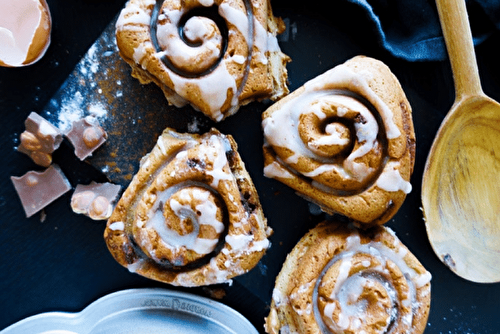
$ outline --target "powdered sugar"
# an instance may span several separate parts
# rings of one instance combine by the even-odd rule
[[[104,38],[93,44],[85,55],[76,66],[74,71],[56,95],[51,100],[46,109],[46,117],[64,133],[69,131],[73,122],[78,120],[87,116],[95,116],[101,124],[108,117],[109,102],[102,89],[99,84],[101,80],[106,79],[106,73],[108,66],[103,60],[103,56],[111,58],[114,54],[117,58],[117,47],[114,38],[110,37]],[[116,97],[121,96],[121,90],[115,92]]]

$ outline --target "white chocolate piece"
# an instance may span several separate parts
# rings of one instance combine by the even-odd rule
[[[92,155],[92,153],[107,141],[107,134],[103,128],[99,124],[96,118],[91,116],[86,117],[73,122],[70,130],[65,135],[71,143],[73,145],[75,154],[80,160],[83,160]]]
[[[20,177],[10,177],[20,198],[27,217],[30,217],[44,208],[71,189],[71,185],[61,170],[57,165],[52,165],[42,172],[32,171],[28,172]]]
[[[76,213],[83,214],[94,220],[105,220],[109,218],[113,210],[122,186],[106,183],[100,183],[92,182],[88,185],[78,184],[71,198],[71,208]]]

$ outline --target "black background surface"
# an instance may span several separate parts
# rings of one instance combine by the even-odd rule
[[[116,263],[109,253],[102,237],[105,224],[73,213],[69,205],[71,191],[45,209],[46,219],[42,222],[38,214],[27,220],[9,177],[22,175],[31,169],[40,170],[28,157],[16,151],[19,135],[24,129],[24,121],[31,111],[41,112],[89,48],[124,5],[124,0],[76,0],[68,1],[48,0],[53,20],[52,42],[45,56],[37,64],[23,68],[0,68],[0,154],[2,158],[0,187],[0,330],[24,318],[41,312],[54,311],[78,312],[95,300],[109,293],[129,288],[160,287],[185,291],[209,297],[213,288],[179,289],[145,279],[129,272]],[[328,1],[318,1],[291,5],[287,0],[272,1],[274,13],[287,20],[289,36],[281,40],[281,49],[294,60],[288,65],[290,90],[296,89],[306,81],[359,53],[383,60],[398,77],[412,106],[417,140],[417,156],[412,182],[413,188],[399,212],[388,224],[432,274],[432,303],[426,333],[500,333],[500,284],[477,284],[463,280],[447,269],[434,254],[428,241],[421,212],[420,191],[422,173],[428,151],[440,123],[452,104],[454,97],[452,76],[448,61],[411,63],[391,56],[379,46],[371,25],[359,8],[337,0],[335,10],[326,9]],[[240,153],[257,187],[268,223],[276,231],[271,238],[272,246],[259,265],[249,273],[234,280],[233,285],[216,286],[226,291],[226,296],[220,300],[243,314],[262,332],[275,279],[287,254],[303,234],[325,217],[313,213],[306,202],[285,186],[263,176],[262,141],[260,115],[267,105],[263,103],[253,103],[243,108],[235,115],[216,125],[222,132],[234,135],[239,147]],[[500,37],[497,32],[476,48],[484,93],[496,100],[500,100],[500,68],[496,51]],[[73,158],[66,144],[54,154],[54,161],[59,164],[72,184],[104,181],[105,177],[89,165]]]

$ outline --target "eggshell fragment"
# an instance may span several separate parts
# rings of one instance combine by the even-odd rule
[[[39,60],[45,53],[50,43],[51,26],[52,26],[50,11],[45,0],[0,0],[0,66],[9,67],[19,67],[32,64]]]

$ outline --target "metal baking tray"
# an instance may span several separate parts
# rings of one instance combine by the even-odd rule
[[[208,333],[229,334],[254,334],[258,333],[251,323],[239,313],[225,305],[213,300],[184,292],[172,291],[164,289],[131,289],[110,294],[100,298],[78,313],[60,312],[48,312],[32,316],[18,322],[1,331],[2,334],[12,334],[16,333],[31,334],[62,334],[149,333],[194,334]]]

